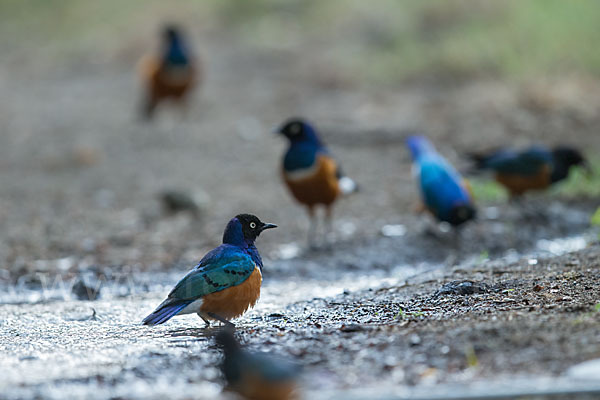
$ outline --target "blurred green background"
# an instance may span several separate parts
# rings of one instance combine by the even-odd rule
[[[190,28],[206,35],[225,36],[244,45],[264,49],[298,49],[327,57],[339,70],[341,76],[349,76],[357,83],[390,84],[417,79],[465,79],[482,76],[518,79],[568,73],[577,73],[598,76],[600,72],[600,53],[597,48],[600,37],[600,2],[589,0],[402,0],[379,0],[375,2],[356,0],[301,1],[287,0],[219,0],[166,2],[161,0],[99,1],[59,0],[3,0],[0,4],[0,41],[3,57],[23,62],[32,62],[31,52],[42,53],[51,58],[86,58],[97,61],[125,55],[145,33],[152,32],[165,17],[182,22]]]

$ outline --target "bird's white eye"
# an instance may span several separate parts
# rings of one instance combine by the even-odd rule
[[[301,129],[300,125],[298,124],[293,124],[290,128],[290,133],[293,135],[298,135],[300,133]]]
[[[256,223],[254,222],[252,222],[249,224],[251,229],[255,229],[256,227]]]

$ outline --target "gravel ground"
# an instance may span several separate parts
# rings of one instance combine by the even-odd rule
[[[600,358],[599,299],[600,244],[594,243],[581,250],[560,256],[529,255],[513,263],[503,259],[458,264],[453,269],[443,265],[415,275],[389,274],[397,282],[391,285],[384,279],[364,277],[366,289],[341,289],[337,295],[318,296],[342,281],[321,287],[303,279],[273,280],[265,282],[264,295],[256,309],[237,321],[239,339],[253,350],[275,352],[304,366],[302,389],[306,398],[425,398],[464,398],[480,392],[487,385],[486,395],[511,392],[534,393],[546,390],[561,393],[577,390],[599,390],[594,367],[571,368],[579,363]],[[3,354],[2,398],[60,398],[68,393],[73,397],[100,398],[213,398],[218,398],[222,381],[216,368],[220,356],[210,337],[219,327],[206,330],[195,316],[178,317],[165,325],[150,328],[138,325],[141,318],[161,299],[164,286],[154,284],[149,292],[121,295],[106,295],[98,301],[41,301],[35,304],[7,304],[0,307],[2,326],[0,341]]]

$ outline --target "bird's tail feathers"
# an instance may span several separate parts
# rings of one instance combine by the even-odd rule
[[[177,314],[187,306],[193,302],[193,300],[181,300],[177,301],[174,301],[166,304],[162,304],[141,322],[145,325],[156,325],[164,323]]]

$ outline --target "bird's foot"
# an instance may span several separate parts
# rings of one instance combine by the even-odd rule
[[[235,325],[229,321],[215,313],[209,312],[208,311],[207,315],[214,319],[219,321],[224,324],[226,330],[227,329],[235,330]]]

